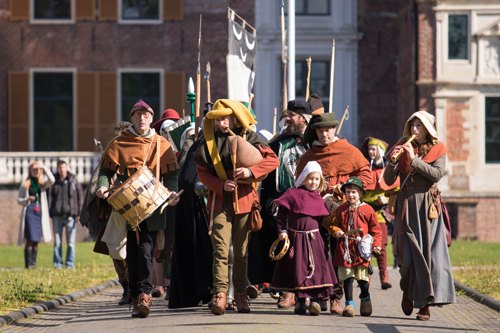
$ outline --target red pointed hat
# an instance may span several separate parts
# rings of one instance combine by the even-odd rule
[[[144,109],[151,113],[154,117],[154,112],[152,108],[146,103],[141,99],[134,105],[130,113],[130,117],[132,117],[132,115],[135,111],[139,110]]]
[[[159,133],[160,130],[162,125],[165,120],[174,120],[176,121],[181,119],[178,113],[178,112],[173,109],[168,109],[164,111],[160,120],[154,123],[151,127],[154,128],[157,133]]]

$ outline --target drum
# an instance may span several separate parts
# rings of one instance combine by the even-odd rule
[[[144,166],[131,176],[127,181],[117,188],[107,200],[110,205],[127,220],[128,224],[135,227],[149,216],[167,200],[171,192],[159,181],[157,193],[152,199],[155,185],[158,181],[151,171],[145,166]],[[151,198],[153,203],[149,203]]]

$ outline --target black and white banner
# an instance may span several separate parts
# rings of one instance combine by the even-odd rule
[[[234,12],[229,9],[228,28],[228,49],[227,62],[228,84],[228,98],[234,100],[244,102],[248,102],[249,98],[255,79],[256,53],[256,31],[250,32],[246,30],[243,26],[234,20]]]

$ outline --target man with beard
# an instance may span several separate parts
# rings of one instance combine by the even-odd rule
[[[296,169],[296,175],[300,175],[302,171],[309,161],[315,161],[319,163],[323,172],[323,175],[329,184],[327,190],[323,191],[320,195],[332,194],[341,200],[343,196],[339,189],[341,185],[351,177],[356,176],[362,180],[364,188],[371,183],[372,178],[368,162],[357,148],[349,144],[347,140],[336,135],[336,128],[339,124],[339,121],[335,119],[335,112],[314,115],[309,122],[304,134],[304,143],[309,144],[310,148],[301,157]],[[334,296],[330,298],[330,311],[333,313],[342,313],[342,309],[340,301],[343,295],[343,286],[341,282]],[[328,218],[325,218],[321,229],[321,233],[325,242],[325,251],[329,251],[328,246],[329,244],[332,250],[336,248],[336,239],[331,239],[331,245],[327,229]],[[326,301],[324,300],[320,303],[322,311],[326,311],[327,307]]]
[[[305,149],[302,144],[303,140],[303,134],[314,111],[310,103],[302,100],[290,100],[287,106],[286,126],[282,134],[268,144],[279,158],[280,166],[272,172],[262,181],[261,202],[264,207],[261,211],[263,225],[261,230],[252,234],[249,247],[249,279],[253,285],[271,281],[274,270],[275,264],[268,256],[270,246],[278,236],[274,217],[271,208],[273,200],[278,198],[290,188],[294,186],[294,175],[297,164]],[[295,304],[295,294],[290,292],[283,292],[278,303],[278,308],[287,308]],[[319,97],[315,93],[314,104],[322,113],[323,106]]]

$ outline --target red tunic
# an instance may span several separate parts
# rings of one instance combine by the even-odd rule
[[[362,228],[363,230],[357,234],[352,235],[351,237],[355,238],[359,235],[362,239],[368,232],[374,238],[373,247],[382,247],[382,231],[374,210],[368,204],[362,203],[358,208],[357,213],[354,218],[354,224],[355,228]],[[353,240],[349,240],[349,247],[352,263],[349,263],[344,260],[345,246],[345,241],[344,236],[338,239],[333,261],[333,266],[352,267],[363,265],[368,267],[369,262],[363,259],[360,254],[358,242]],[[336,210],[332,221],[329,228],[332,235],[333,235],[338,231],[348,232],[349,216],[349,203],[347,202],[340,205]]]
[[[222,208],[224,191],[225,180],[220,179],[215,172],[212,172],[206,168],[198,165],[197,168],[200,181],[211,190],[208,197],[207,206],[207,210],[210,211],[212,206],[213,191],[217,194],[216,197],[214,209],[215,212],[220,212]],[[279,161],[276,155],[270,147],[264,148],[262,146],[258,146],[263,158],[260,162],[253,166],[249,167],[255,179],[268,174],[279,166]],[[237,189],[238,195],[239,214],[250,213],[254,200],[258,200],[258,195],[255,189],[249,184],[239,184]],[[226,170],[228,180],[233,180],[233,170]],[[233,203],[234,209],[236,210],[235,204]],[[234,192],[231,193],[234,197]]]

